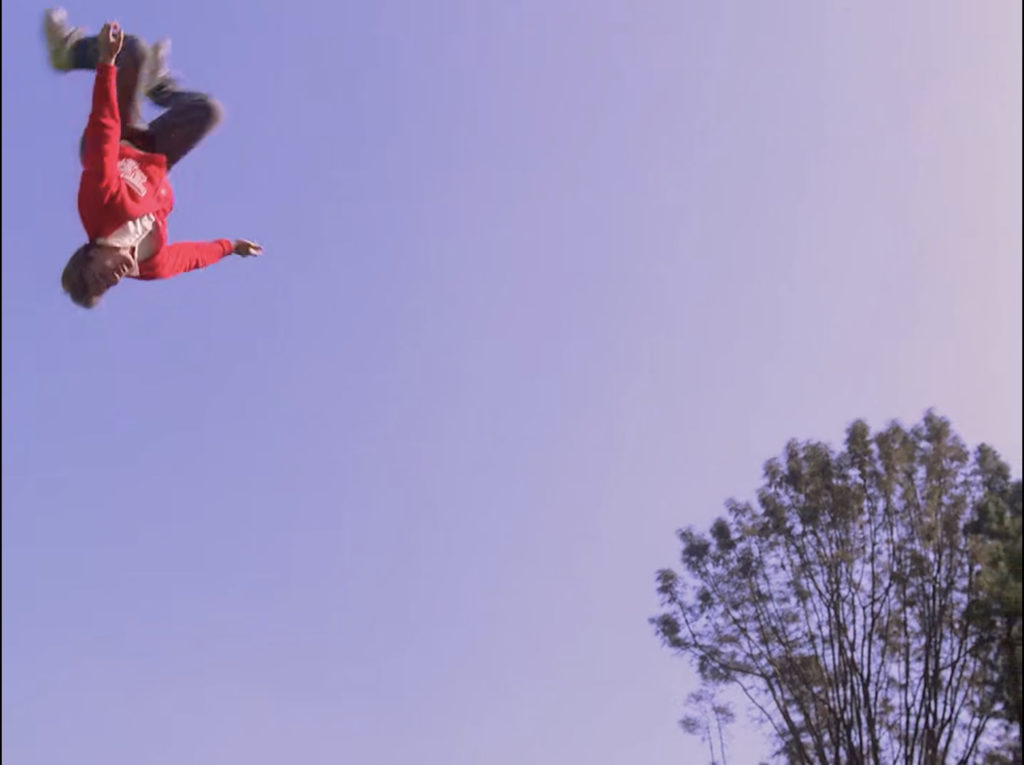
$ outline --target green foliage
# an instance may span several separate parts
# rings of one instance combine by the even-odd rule
[[[735,715],[730,705],[719,700],[712,689],[702,688],[688,696],[686,701],[688,713],[680,720],[680,726],[687,734],[699,737],[708,747],[710,765],[726,765],[727,758],[724,729],[735,720]]]
[[[999,713],[1006,719],[1016,724],[1018,729],[1017,759],[1020,759],[1020,736],[1024,721],[1021,678],[1022,656],[1022,482],[1011,482],[1009,472],[990,448],[982,446],[977,453],[976,460],[984,480],[985,495],[977,505],[967,529],[974,554],[982,563],[979,585],[981,593],[970,613],[981,634],[979,644],[983,649],[994,647],[991,694],[1000,701]]]
[[[651,620],[665,645],[694,661],[708,695],[720,686],[739,687],[771,726],[782,760],[797,763],[870,763],[1019,762],[1019,727],[1012,729],[1003,721],[1020,723],[1021,611],[1021,485],[992,449],[982,446],[972,456],[944,419],[930,412],[909,431],[895,423],[873,435],[862,421],[850,425],[842,452],[816,442],[788,442],[781,457],[767,461],[756,506],[730,500],[706,536],[691,527],[680,531],[682,569],[658,571],[657,587],[665,612]]]

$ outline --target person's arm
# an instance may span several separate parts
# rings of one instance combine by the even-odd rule
[[[105,200],[117,194],[121,188],[121,181],[118,165],[120,134],[120,116],[117,102],[116,67],[116,57],[123,44],[124,32],[116,24],[104,24],[99,36],[99,58],[93,92],[92,108],[85,132],[82,183],[100,191]]]
[[[205,268],[233,253],[245,256],[262,254],[262,247],[247,240],[235,240],[220,239],[209,242],[180,242],[168,245],[155,256],[141,263],[139,278],[144,280],[163,279],[194,270]]]

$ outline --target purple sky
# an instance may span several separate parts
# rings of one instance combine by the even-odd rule
[[[151,40],[167,35],[186,83],[218,95],[228,111],[222,127],[174,171],[173,239],[254,237],[267,247],[262,260],[233,260],[165,283],[121,285],[91,314],[76,308],[59,292],[60,268],[83,237],[75,209],[77,140],[87,115],[91,75],[49,71],[40,37],[41,6],[13,0],[2,8],[3,756],[20,765],[223,762],[259,764],[698,764],[703,749],[675,727],[690,680],[684,663],[661,649],[645,619],[658,611],[652,573],[677,559],[676,527],[710,522],[728,496],[752,497],[763,465],[791,437],[838,440],[851,419],[915,421],[932,405],[972,444],[987,440],[1021,471],[1021,4],[1017,2],[499,2],[269,3],[182,0],[164,6],[83,2],[69,8],[72,22],[97,29],[108,15]],[[759,748],[749,732],[736,743],[739,762]]]

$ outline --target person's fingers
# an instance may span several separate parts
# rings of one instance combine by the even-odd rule
[[[237,239],[235,242],[235,252],[238,254],[243,256],[258,255],[262,253],[263,249],[260,245],[253,241],[242,239]]]

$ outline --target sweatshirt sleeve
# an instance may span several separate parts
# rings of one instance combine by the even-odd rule
[[[106,200],[117,194],[122,186],[118,166],[120,134],[120,119],[117,101],[116,84],[116,66],[99,63],[97,67],[92,102],[92,108],[85,132],[84,141],[82,186],[90,186]]]
[[[149,261],[143,261],[139,278],[148,280],[169,278],[182,273],[207,267],[233,252],[233,243],[225,238],[209,242],[180,242],[167,245],[159,254]]]

